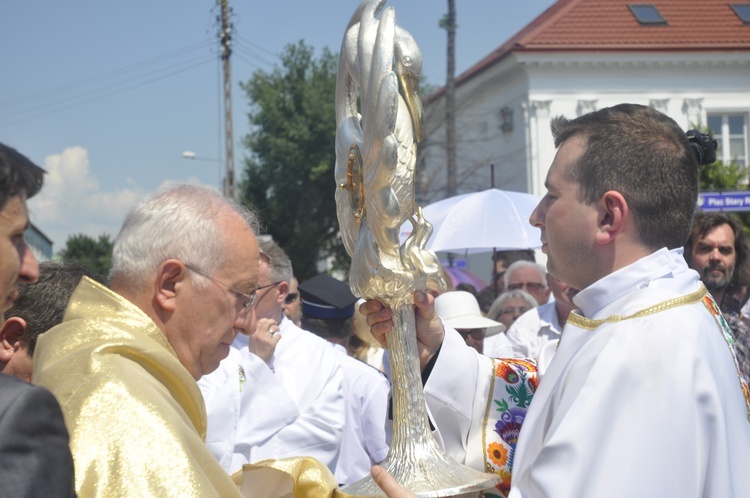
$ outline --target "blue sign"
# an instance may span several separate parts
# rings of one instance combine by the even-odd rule
[[[741,212],[744,211],[750,211],[750,191],[738,191],[736,192],[703,192],[699,193],[698,202],[698,207],[704,212],[727,211]]]
[[[468,260],[464,258],[456,258],[451,261],[447,260],[440,260],[441,264],[445,267],[450,267],[464,270],[468,269]]]

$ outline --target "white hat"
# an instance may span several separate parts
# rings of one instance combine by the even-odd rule
[[[478,303],[474,295],[466,291],[451,291],[440,294],[435,301],[435,310],[438,316],[448,325],[456,329],[467,329],[488,328],[487,332],[490,336],[505,330],[501,323],[482,316]]]

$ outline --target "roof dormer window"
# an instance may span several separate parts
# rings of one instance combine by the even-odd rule
[[[750,3],[732,3],[734,4],[729,4],[739,18],[747,25],[750,26]]]
[[[628,4],[628,7],[638,22],[644,26],[654,26],[667,25],[667,22],[656,7],[650,4]]]

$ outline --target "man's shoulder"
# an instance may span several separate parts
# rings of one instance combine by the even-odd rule
[[[54,396],[44,387],[34,385],[10,375],[0,373],[0,415],[19,400],[33,400],[36,402],[49,402],[54,400]]]

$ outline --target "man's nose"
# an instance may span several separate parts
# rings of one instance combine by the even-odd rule
[[[21,266],[19,270],[19,280],[28,283],[32,283],[37,281],[39,276],[39,269],[37,261],[29,246],[24,244],[24,248],[21,257]]]
[[[543,224],[541,209],[542,199],[531,214],[529,220],[529,222],[532,226],[540,228],[544,225]]]

